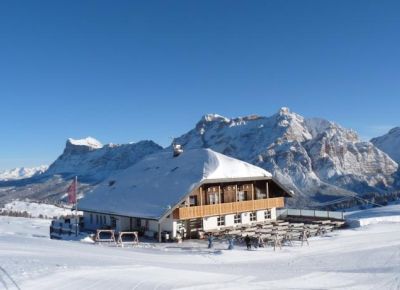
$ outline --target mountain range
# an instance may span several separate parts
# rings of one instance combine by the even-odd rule
[[[21,179],[29,178],[43,173],[48,169],[48,165],[41,165],[41,166],[30,168],[25,167],[15,168],[10,170],[6,170],[0,171],[0,181],[16,180]]]
[[[285,108],[281,108],[277,113],[269,117],[254,115],[230,119],[216,114],[205,114],[192,130],[175,139],[174,142],[183,146],[184,150],[198,148],[210,148],[218,152],[252,163],[269,171],[278,179],[296,192],[295,204],[306,206],[316,205],[345,196],[366,194],[371,192],[382,194],[397,190],[400,186],[399,160],[400,128],[395,128],[384,136],[375,138],[368,142],[360,140],[356,132],[342,127],[334,122],[316,118],[305,118]],[[91,189],[107,177],[134,164],[144,156],[163,150],[172,150],[171,147],[163,148],[152,141],[142,141],[135,143],[117,145],[113,144],[103,145],[94,138],[89,137],[81,140],[68,139],[64,151],[56,161],[44,172],[22,180],[0,181],[0,201],[25,197],[56,200],[64,197],[68,184],[73,176],[78,175],[82,185],[81,189],[82,193]]]

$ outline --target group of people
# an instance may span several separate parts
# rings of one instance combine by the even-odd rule
[[[248,235],[246,235],[246,236],[244,239],[247,249],[247,250],[251,250],[251,249],[252,243],[251,245],[252,240],[250,236]],[[208,237],[208,249],[212,249],[213,248],[214,236],[211,234],[209,234]],[[234,247],[234,238],[231,236],[229,236],[228,241],[228,250],[232,250]],[[254,247],[256,247],[259,245],[257,244],[258,245]]]

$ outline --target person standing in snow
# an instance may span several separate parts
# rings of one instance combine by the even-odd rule
[[[251,250],[251,240],[249,236],[250,235],[247,235],[244,240],[246,244],[247,248],[247,250]]]
[[[212,249],[213,247],[213,242],[214,238],[212,234],[210,233],[208,236],[208,249]]]
[[[228,239],[228,245],[229,243],[228,248],[228,250],[233,250],[234,246],[234,240],[232,236],[229,236]]]

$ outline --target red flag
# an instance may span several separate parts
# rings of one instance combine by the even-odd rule
[[[77,199],[77,183],[75,179],[70,186],[69,186],[67,191],[68,195],[68,202],[74,204],[76,203]]]

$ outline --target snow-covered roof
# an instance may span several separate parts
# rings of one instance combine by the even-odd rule
[[[175,158],[171,151],[165,151],[147,156],[142,160],[118,174],[113,175],[102,183],[94,190],[86,194],[84,198],[79,201],[79,208],[83,210],[138,217],[159,219],[172,207],[176,205],[186,195],[201,184],[218,180],[230,180],[272,178],[271,174],[263,169],[245,162],[232,158],[208,149],[194,149],[185,151]]]

